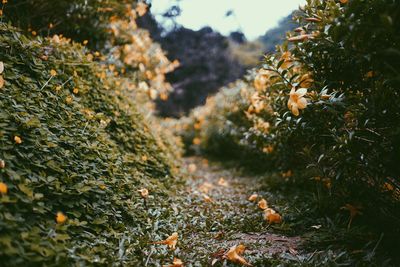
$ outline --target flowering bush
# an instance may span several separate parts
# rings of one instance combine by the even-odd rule
[[[326,1],[310,0],[294,19],[301,25],[287,36],[288,41],[278,48],[277,53],[266,55],[261,69],[251,71],[244,81],[238,81],[229,88],[224,88],[203,107],[197,109],[187,118],[183,119],[183,128],[191,130],[183,134],[186,145],[193,149],[200,149],[207,152],[237,156],[261,169],[273,166],[281,170],[285,179],[312,181],[323,186],[326,195],[346,203],[361,203],[367,210],[386,215],[374,217],[371,221],[389,221],[393,225],[400,222],[398,204],[400,188],[399,152],[400,130],[400,106],[398,101],[399,71],[398,57],[399,37],[398,1],[369,0],[365,1]]]
[[[135,28],[133,17],[144,11],[134,5],[130,7],[123,5],[122,14],[129,13],[129,17],[113,18],[102,24],[102,17],[93,16],[98,3],[120,4],[120,1],[26,1],[17,4],[11,1],[3,7],[5,13],[10,12],[3,20],[11,18],[24,26],[24,5],[31,9],[27,20],[32,16],[32,28],[29,34],[4,23],[0,23],[0,144],[0,256],[2,265],[14,266],[26,263],[30,265],[87,265],[93,264],[110,265],[114,264],[143,265],[143,248],[148,247],[149,235],[153,228],[153,220],[163,223],[169,216],[170,192],[178,181],[175,161],[180,150],[169,138],[170,134],[160,128],[156,119],[151,116],[151,89],[161,94],[169,90],[168,84],[163,82],[163,75],[175,65],[167,61],[158,45],[152,43],[145,31]],[[75,42],[60,34],[69,27],[77,26],[87,29],[95,26],[89,34],[84,36],[76,29],[67,32],[75,39],[74,32],[90,41],[105,36],[104,47],[98,52],[89,50],[87,46]],[[69,6],[70,16],[60,15],[57,19],[68,19],[61,22],[47,21],[41,9]],[[46,26],[51,22],[61,28],[47,39],[39,35],[47,33],[38,26]],[[95,24],[82,23],[87,11],[91,19],[99,19]],[[143,187],[148,191],[147,196],[143,196]]]

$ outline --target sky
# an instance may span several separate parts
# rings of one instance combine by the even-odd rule
[[[177,22],[187,28],[197,30],[205,26],[209,26],[225,35],[240,28],[249,40],[254,39],[263,34],[268,30],[276,26],[280,19],[288,15],[292,11],[307,1],[304,0],[181,0],[179,4],[182,10],[182,14],[178,17]],[[162,23],[160,15],[175,3],[175,0],[152,0],[152,13],[156,15],[156,19]],[[225,17],[227,10],[233,10],[236,16]]]

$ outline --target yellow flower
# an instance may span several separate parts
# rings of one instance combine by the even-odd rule
[[[78,94],[79,93],[79,89],[78,88],[74,88],[73,91],[74,94]]]
[[[31,32],[33,36],[36,36],[37,34],[37,32],[35,31],[33,31]]]
[[[8,188],[6,184],[2,182],[0,182],[0,193],[3,194],[7,194],[8,190]]]
[[[253,194],[247,199],[252,202],[256,200],[258,198],[258,194]]]
[[[104,184],[100,184],[99,187],[100,189],[105,190],[106,189],[106,185]]]
[[[263,210],[267,209],[268,207],[267,201],[265,199],[261,199],[258,203],[258,207]]]
[[[269,145],[265,147],[264,146],[263,151],[264,153],[268,153],[269,154],[273,152],[274,148],[272,145]]]
[[[149,194],[149,193],[148,189],[144,188],[139,190],[138,191],[143,198],[147,198]]]
[[[305,97],[304,99],[304,95],[307,93],[307,89],[303,88],[301,88],[296,91],[294,87],[291,89],[290,96],[290,97],[287,104],[289,109],[294,114],[292,115],[298,116],[299,114],[299,109],[305,109],[307,106],[307,101]]]
[[[282,53],[280,60],[284,60],[284,61],[280,67],[282,69],[287,69],[291,64],[293,60],[292,60],[291,56],[291,52],[290,51],[286,51]]]
[[[18,136],[14,136],[14,140],[16,144],[21,144],[22,143],[22,139]]]
[[[148,159],[146,155],[143,155],[141,158],[142,161],[147,161]]]
[[[200,145],[201,143],[201,139],[197,137],[195,138],[194,138],[192,142],[193,142],[194,145]]]
[[[67,216],[65,215],[61,212],[57,212],[56,218],[56,222],[59,224],[62,224],[63,223],[67,220]]]
[[[88,40],[84,40],[83,43],[83,45],[87,45],[88,44]]]
[[[65,101],[66,101],[67,104],[71,104],[73,100],[74,99],[70,96],[67,96]]]
[[[53,69],[50,71],[51,76],[53,76],[53,77],[57,75],[57,71]]]

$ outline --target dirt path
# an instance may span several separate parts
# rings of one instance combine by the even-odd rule
[[[274,225],[268,224],[264,218],[264,213],[257,205],[258,200],[265,198],[271,207],[280,212],[285,212],[278,206],[274,206],[274,196],[270,193],[262,190],[264,183],[260,178],[241,176],[239,172],[232,169],[227,169],[215,163],[211,164],[207,160],[199,158],[186,158],[185,163],[190,177],[187,182],[187,195],[184,200],[185,205],[186,221],[181,255],[185,258],[189,258],[193,260],[190,264],[203,266],[208,265],[220,266],[227,263],[221,257],[232,246],[242,244],[246,246],[246,250],[243,256],[253,265],[261,266],[268,264],[299,261],[299,247],[301,243],[301,238],[296,236],[287,236],[280,234],[285,228],[285,223]],[[248,199],[251,194],[259,194],[257,201],[251,203]]]

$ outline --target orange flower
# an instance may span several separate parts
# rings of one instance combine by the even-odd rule
[[[7,194],[8,190],[8,188],[6,184],[2,182],[0,182],[0,193],[3,194]]]
[[[148,189],[144,188],[139,190],[138,191],[143,198],[147,198],[149,194],[149,193]]]
[[[284,61],[280,67],[280,68],[285,69],[287,69],[289,67],[293,60],[292,60],[291,56],[291,52],[290,51],[286,51],[282,53],[280,60],[284,60]]]
[[[289,109],[294,114],[292,115],[298,116],[299,114],[299,109],[305,109],[307,106],[307,101],[305,97],[304,99],[304,95],[307,93],[307,89],[303,88],[301,88],[296,91],[294,87],[291,89],[290,96],[290,97],[287,104]]]
[[[229,249],[228,252],[225,253],[223,257],[224,258],[232,262],[240,264],[246,266],[253,266],[249,263],[242,257],[240,255],[244,253],[245,249],[245,246],[240,244],[241,245],[234,246]]]
[[[261,199],[258,203],[258,207],[263,210],[267,209],[268,207],[267,201],[263,198],[264,199]]]
[[[311,86],[314,81],[312,78],[311,74],[307,73],[307,74],[302,75],[300,79],[300,87],[304,88],[308,88],[311,87]]]
[[[79,89],[78,88],[74,88],[73,91],[74,94],[78,94],[79,93]]]
[[[56,218],[56,222],[59,224],[62,224],[66,222],[67,218],[68,217],[61,212],[57,212]]]
[[[166,239],[161,241],[152,242],[152,244],[159,244],[166,245],[171,249],[175,249],[178,239],[178,234],[179,233],[175,232],[173,234]]]
[[[71,104],[73,100],[72,96],[67,96],[65,100],[67,104]]]
[[[22,143],[22,139],[18,136],[14,136],[14,140],[16,144],[21,144]]]
[[[4,77],[3,79],[2,75],[0,75],[0,89],[4,86],[5,82]]]
[[[385,182],[383,186],[384,190],[389,191],[393,191],[394,189],[393,185],[387,182]]]
[[[339,1],[343,4],[345,4],[349,1],[347,0],[341,0]]]
[[[253,194],[247,199],[252,202],[256,201],[257,197],[258,199],[258,194]]]
[[[201,143],[201,139],[197,137],[195,138],[194,138],[192,142],[193,142],[194,145],[200,145]]]

